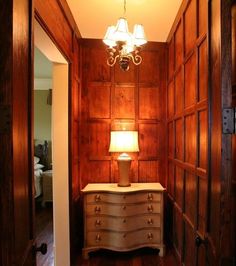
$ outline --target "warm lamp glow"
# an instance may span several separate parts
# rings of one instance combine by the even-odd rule
[[[112,131],[111,134],[111,139],[110,143],[109,152],[137,152],[139,151],[138,140],[138,132],[136,131]]]
[[[130,186],[129,177],[129,172],[131,164],[131,158],[128,154],[124,153],[125,152],[137,152],[139,151],[138,140],[138,132],[136,131],[111,131],[111,137],[109,151],[110,152],[124,152],[120,155],[117,160],[119,172],[119,179],[118,186],[124,186],[122,187]]]

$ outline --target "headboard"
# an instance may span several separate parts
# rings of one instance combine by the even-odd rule
[[[52,169],[52,164],[51,147],[51,142],[46,140],[35,140],[34,149],[34,155],[39,158],[40,158],[40,163],[44,165],[46,167],[43,169],[44,171],[47,170]]]

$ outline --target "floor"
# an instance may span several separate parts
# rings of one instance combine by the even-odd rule
[[[116,252],[106,251],[104,250],[91,253],[89,260],[83,260],[81,255],[78,259],[77,263],[72,266],[178,266],[178,264],[172,252],[173,251],[168,250],[164,258],[160,258],[157,251],[148,248],[144,248],[135,251],[122,253]]]
[[[41,246],[41,243],[46,243],[48,251],[45,255],[42,255],[39,251],[37,254],[37,266],[54,266],[53,245],[53,219],[52,208],[52,204],[48,203],[46,205],[43,209],[41,205],[36,203],[35,227],[36,229],[36,238],[37,246]]]

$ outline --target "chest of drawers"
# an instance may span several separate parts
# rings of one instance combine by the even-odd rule
[[[84,240],[83,257],[88,258],[89,251],[94,251],[103,248],[118,251],[127,251],[143,247],[159,248],[159,255],[163,256],[164,252],[163,235],[163,194],[164,188],[158,183],[132,183],[130,187],[118,187],[117,184],[110,183],[108,184],[89,184],[82,190],[84,194]]]

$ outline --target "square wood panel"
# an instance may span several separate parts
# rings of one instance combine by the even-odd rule
[[[180,119],[175,120],[175,158],[183,161],[183,150],[184,152],[183,141],[184,131],[183,122],[182,118]]]
[[[199,126],[199,163],[199,167],[205,170],[207,170],[207,162],[208,164],[207,155],[207,136],[208,132],[207,115],[207,110],[204,110],[199,112],[199,118],[198,122]]]
[[[175,52],[174,49],[174,38],[173,36],[169,44],[168,55],[168,79],[170,80],[174,72],[174,66],[175,62],[174,53]]]
[[[183,24],[181,19],[176,30],[175,35],[175,69],[176,71],[181,64],[182,64],[183,58]]]
[[[175,102],[175,113],[178,114],[183,111],[184,99],[183,81],[183,72],[181,68],[180,70],[177,74],[176,72],[175,81],[175,98],[174,96]]]
[[[108,123],[104,123],[94,122],[89,124],[89,156],[92,157],[105,156],[109,156],[109,151],[110,131],[110,126]]]
[[[190,221],[191,221],[192,225],[195,225],[196,223],[196,216],[197,210],[196,206],[197,194],[197,180],[196,176],[192,174],[187,171],[185,171],[185,213]]]
[[[111,85],[105,85],[102,83],[94,85],[93,84],[89,84],[88,90],[89,98],[89,117],[92,118],[110,118],[110,101]]]
[[[167,183],[168,187],[168,192],[174,199],[175,193],[174,194],[175,179],[175,172],[174,165],[170,160],[168,163],[168,185]]]
[[[202,43],[199,48],[199,67],[198,71],[199,81],[199,88],[198,97],[199,101],[207,99],[208,95],[208,67],[207,48],[207,39],[205,39]]]
[[[193,165],[194,167],[196,164],[196,144],[197,138],[196,140],[197,135],[196,128],[196,119],[195,114],[193,114],[185,117],[185,161]]]
[[[139,161],[139,177],[138,181],[141,182],[158,182],[160,181],[159,176],[159,162],[157,161]]]
[[[186,108],[196,103],[196,73],[197,75],[196,66],[196,55],[194,52],[191,57],[188,60],[185,65],[185,73],[184,86],[184,90],[185,108]]]
[[[194,48],[195,43],[197,35],[196,16],[196,0],[190,0],[190,3],[189,3],[184,15],[184,26],[185,30],[184,34],[185,38],[185,54],[186,54]]]
[[[174,158],[174,133],[173,122],[170,122],[168,125],[168,155],[170,158]]]
[[[107,54],[106,49],[102,48],[98,48],[92,47],[94,48],[87,48],[86,51],[86,55],[83,57],[88,59],[86,61],[88,65],[87,72],[90,81],[103,81],[103,82],[107,81],[111,81],[111,67],[107,65],[106,60],[107,62]]]
[[[202,0],[198,0],[198,35],[201,36],[207,33],[208,17],[208,1]]]
[[[173,239],[174,245],[177,251],[179,256],[183,255],[182,254],[183,240],[183,220],[182,213],[176,208],[174,208],[173,211],[173,233]]]
[[[88,169],[89,173],[86,174],[89,176],[88,181],[88,183],[96,183],[98,182],[103,183],[107,183],[111,182],[110,177],[110,161],[90,161],[88,164]]]
[[[139,67],[140,71],[139,72],[139,82],[142,83],[152,83],[159,84],[160,78],[160,70],[158,66],[160,65],[159,56],[159,52],[155,51],[142,51],[142,62]]]
[[[114,109],[114,117],[117,118],[129,118],[131,119],[135,117],[135,86],[121,85],[120,86],[116,85],[115,90]]]
[[[176,202],[181,210],[183,210],[183,196],[184,180],[184,171],[181,167],[177,166],[175,166],[175,198]]]
[[[199,181],[199,185],[198,190],[199,190],[198,197],[198,229],[200,233],[204,234],[206,231],[207,221],[206,217],[207,205],[207,200],[208,186],[208,182],[206,177],[198,177]]]
[[[184,226],[184,245],[183,250],[184,258],[183,258],[185,266],[192,266],[197,264],[195,264],[196,258],[196,253],[195,240],[196,234],[194,229],[185,221]]]
[[[169,82],[168,89],[168,118],[171,118],[174,114],[174,82],[173,80],[170,84]]]
[[[160,93],[159,88],[155,87],[140,87],[139,90],[139,119],[157,119],[159,118],[160,110],[160,101],[159,97]]]
[[[158,124],[140,124],[139,127],[139,145],[140,151],[139,153],[140,157],[157,157],[157,156],[159,152],[158,147],[159,149],[159,141],[158,128]]]

